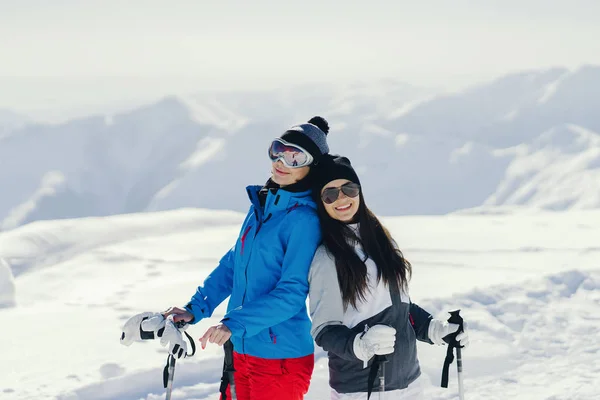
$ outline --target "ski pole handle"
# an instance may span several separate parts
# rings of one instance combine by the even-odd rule
[[[442,338],[449,346],[458,348],[462,347],[458,341],[456,341],[456,336],[464,331],[463,324],[463,318],[459,314],[461,309],[457,309],[459,310],[449,311],[450,317],[446,322],[460,325],[457,331],[446,336]]]

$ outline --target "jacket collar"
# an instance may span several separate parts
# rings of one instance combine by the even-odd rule
[[[251,185],[246,188],[250,200],[261,220],[268,218],[269,214],[274,214],[280,212],[287,212],[293,208],[303,205],[311,207],[315,209],[317,208],[311,196],[311,190],[307,190],[298,192],[291,192],[283,188],[268,188],[264,205],[262,207],[259,197],[259,192],[267,186]],[[268,217],[263,218],[264,215]]]

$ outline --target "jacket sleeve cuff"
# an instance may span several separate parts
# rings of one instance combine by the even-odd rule
[[[232,336],[241,337],[243,337],[245,333],[245,327],[241,324],[227,317],[224,317],[220,322],[224,324],[232,333]]]
[[[195,324],[200,321],[203,317],[201,313],[199,311],[201,310],[196,310],[196,313],[194,309],[195,308],[192,303],[188,303],[188,304],[184,306],[184,309],[192,314],[193,317],[192,320],[187,323],[192,325]]]
[[[423,330],[426,332],[427,332],[427,336],[419,339],[421,341],[430,344],[435,344],[431,339],[430,333],[431,331],[431,323],[433,319],[431,318],[429,318],[425,321]]]

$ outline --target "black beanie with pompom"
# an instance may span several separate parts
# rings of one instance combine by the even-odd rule
[[[329,124],[323,117],[315,116],[306,123],[294,126],[287,130],[280,138],[289,143],[298,145],[310,153],[315,160],[313,164],[317,164],[322,156],[329,153],[329,148],[327,142],[327,135],[329,131]]]

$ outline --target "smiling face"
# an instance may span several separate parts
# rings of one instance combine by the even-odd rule
[[[354,198],[349,197],[340,190],[337,198],[333,203],[329,204],[322,200],[324,208],[329,216],[334,219],[344,222],[351,222],[356,214],[360,204],[360,196],[357,194]],[[321,191],[321,196],[328,189],[335,188],[340,189],[343,184],[350,183],[350,180],[342,179],[337,179],[330,182],[323,187]]]
[[[284,165],[282,161],[278,160],[272,163],[272,180],[278,184],[282,187],[290,185],[295,183],[301,180],[309,174],[310,167],[293,168],[289,168]]]

